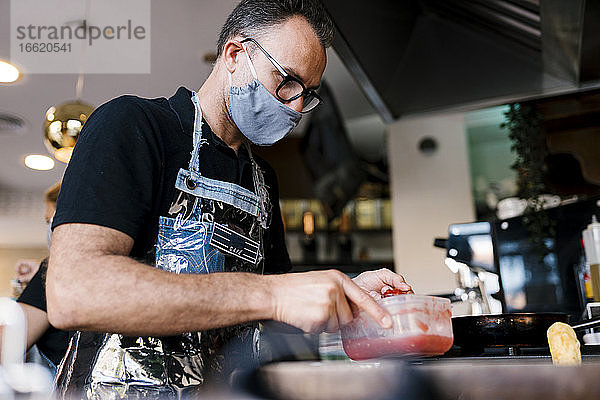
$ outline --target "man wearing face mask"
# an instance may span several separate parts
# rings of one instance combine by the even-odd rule
[[[320,100],[316,92],[326,63],[325,48],[331,44],[333,25],[319,0],[243,0],[228,17],[218,40],[218,58],[210,75],[197,93],[181,87],[172,98],[147,99],[131,96],[119,97],[99,107],[86,122],[66,172],[53,225],[53,237],[47,283],[49,321],[60,329],[78,330],[58,373],[59,394],[67,396],[79,393],[96,398],[121,396],[170,398],[196,393],[208,383],[229,380],[237,365],[253,366],[259,358],[257,320],[276,320],[310,332],[334,331],[352,319],[352,307],[365,310],[384,326],[391,326],[391,318],[372,298],[391,286],[410,290],[402,277],[387,270],[367,272],[352,280],[338,271],[286,274],[291,267],[284,240],[275,173],[267,163],[252,153],[249,144],[270,145],[284,137]]]

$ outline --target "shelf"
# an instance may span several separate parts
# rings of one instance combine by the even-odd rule
[[[356,229],[348,232],[350,235],[355,234],[361,234],[366,233],[370,234],[372,233],[389,234],[393,233],[391,228],[381,228],[379,229]],[[340,234],[339,230],[315,230],[315,234]],[[289,233],[294,233],[294,234],[298,233],[303,234],[303,230],[294,228],[295,229],[288,229],[284,232]]]
[[[372,261],[345,263],[334,262],[316,263],[311,263],[307,264],[303,263],[292,263],[292,272],[300,272],[320,270],[336,269],[346,273],[360,273],[365,271],[383,268],[387,268],[393,270],[394,261]]]

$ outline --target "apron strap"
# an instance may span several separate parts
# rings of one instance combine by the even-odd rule
[[[259,211],[258,220],[262,228],[266,229],[269,224],[269,218],[271,210],[271,205],[268,192],[264,180],[263,174],[255,160],[250,145],[246,139],[244,143],[250,159],[252,167],[253,181],[255,192],[259,199]],[[199,166],[199,151],[202,146],[208,143],[207,139],[202,137],[202,127],[203,123],[202,116],[202,111],[200,107],[198,94],[194,91],[191,99],[194,105],[195,111],[195,115],[193,133],[193,148],[188,169],[190,173],[190,177],[193,181],[197,181],[201,177]]]
[[[271,211],[271,205],[268,191],[264,179],[263,173],[254,159],[252,150],[247,140],[245,140],[244,143],[250,159],[252,166],[253,182],[256,195],[259,197],[259,207],[258,220],[262,228],[266,229],[269,224],[269,218]]]
[[[202,145],[208,143],[206,139],[202,137],[202,127],[203,123],[202,118],[202,112],[200,107],[199,100],[197,93],[194,91],[191,99],[194,105],[195,111],[193,134],[193,148],[189,165],[188,169],[193,179],[197,179],[200,175],[199,168],[199,150]]]

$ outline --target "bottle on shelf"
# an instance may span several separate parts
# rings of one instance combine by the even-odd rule
[[[582,233],[587,263],[589,264],[591,275],[592,288],[594,301],[600,301],[600,224],[594,214],[592,217],[592,221]]]
[[[350,215],[344,212],[340,218],[339,232],[337,236],[338,259],[340,263],[351,264],[353,260],[353,242],[351,233],[352,229],[352,225]]]
[[[316,263],[317,259],[317,244],[315,236],[315,217],[312,211],[305,211],[302,218],[303,232],[304,234],[301,239],[302,243],[302,252],[303,262],[306,264],[311,264]]]

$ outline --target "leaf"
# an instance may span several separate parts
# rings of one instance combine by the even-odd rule
[[[534,104],[528,103],[513,103],[505,113],[506,119],[499,127],[509,129],[509,137],[512,142],[510,150],[516,153],[516,158],[511,168],[516,171],[519,196],[527,201],[528,205],[522,217],[523,224],[530,233],[530,241],[535,244],[542,259],[550,252],[545,239],[555,235],[554,225],[555,221],[551,220],[542,205],[540,196],[548,191],[543,179],[544,173],[547,168],[545,161],[547,154],[546,140],[541,125],[541,118],[536,109]]]

